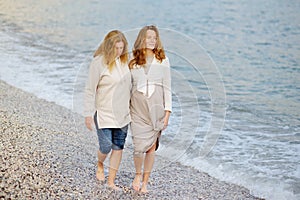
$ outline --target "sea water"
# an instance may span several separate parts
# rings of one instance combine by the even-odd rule
[[[113,29],[121,29],[129,40],[130,50],[139,29],[145,25],[154,24],[160,28],[163,43],[171,63],[172,75],[173,110],[169,126],[162,139],[162,147],[158,153],[169,157],[171,161],[178,161],[206,172],[219,179],[248,187],[253,194],[268,199],[300,199],[300,81],[300,2],[296,0],[278,1],[274,0],[258,1],[209,0],[199,1],[168,0],[162,1],[98,1],[46,0],[40,1],[26,0],[0,0],[0,78],[10,84],[80,113],[82,109],[82,94],[89,63],[95,50],[107,32]]]

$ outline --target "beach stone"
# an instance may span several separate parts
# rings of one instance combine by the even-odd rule
[[[114,191],[108,188],[105,183],[98,182],[95,177],[97,157],[97,143],[96,134],[89,131],[84,127],[84,117],[72,111],[42,99],[6,84],[0,80],[0,120],[1,124],[0,133],[0,199],[107,199],[111,200],[122,199],[138,200],[144,199],[243,199],[256,200],[260,199],[250,194],[248,189],[218,180],[191,167],[184,166],[177,162],[171,162],[157,155],[155,161],[165,168],[154,169],[151,175],[148,194],[141,194],[134,191],[131,187],[131,183],[134,177],[134,168],[132,156],[133,149],[132,144],[127,144],[116,180],[116,184],[120,186],[121,191]],[[106,161],[106,170],[108,161]]]

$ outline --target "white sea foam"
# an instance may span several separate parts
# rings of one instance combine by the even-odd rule
[[[299,39],[300,28],[295,19],[299,18],[300,4],[290,0],[283,2],[264,1],[256,2],[251,1],[241,3],[233,1],[214,2],[206,1],[201,2],[195,1],[185,9],[180,8],[182,4],[186,5],[185,1],[179,1],[173,12],[172,18],[167,19],[163,16],[157,16],[157,23],[162,27],[168,27],[183,32],[204,45],[215,60],[224,79],[228,105],[226,111],[225,126],[210,154],[200,159],[197,152],[205,141],[212,117],[210,97],[203,79],[192,79],[193,73],[186,61],[179,57],[173,58],[170,65],[177,63],[174,81],[182,74],[185,79],[179,79],[185,83],[177,84],[176,92],[183,95],[179,98],[175,95],[174,109],[168,129],[162,139],[161,153],[166,154],[173,149],[179,151],[180,157],[172,156],[184,164],[193,166],[219,179],[235,183],[249,188],[253,194],[270,199],[300,199],[300,181],[299,86]],[[86,2],[83,6],[79,3],[73,5],[75,9],[81,10],[82,21],[74,16],[73,8],[58,7],[56,12],[63,11],[63,19],[60,12],[55,24],[52,19],[48,19],[53,13],[42,12],[37,4],[36,19],[30,15],[23,16],[19,10],[2,9],[0,35],[0,79],[10,84],[80,113],[82,109],[82,94],[88,66],[93,51],[102,38],[105,31],[118,27],[124,30],[143,26],[146,21],[152,22],[153,18],[145,16],[141,17],[134,12],[129,13],[124,9],[120,9],[130,20],[112,18],[108,19],[104,13],[111,6],[103,5],[100,12],[89,12],[94,9],[93,3]],[[191,143],[184,147],[172,146],[173,133],[180,134],[184,127],[185,132],[196,131],[196,134],[190,133],[195,138],[188,138]],[[197,98],[198,109],[188,108],[191,112],[190,119],[186,120],[187,113],[182,114],[179,100],[183,100],[188,106],[188,99]],[[17,1],[26,13],[32,10],[26,1]],[[190,85],[189,91],[196,91],[196,96],[189,96],[184,85]],[[194,118],[198,120],[195,127],[189,122]],[[169,1],[163,1],[162,7],[168,5]],[[169,149],[163,153],[164,147]],[[51,27],[51,32],[45,27]],[[50,8],[47,12],[54,12]],[[94,22],[97,18],[101,22]],[[177,139],[183,137],[178,134]],[[6,2],[1,5],[5,8]]]

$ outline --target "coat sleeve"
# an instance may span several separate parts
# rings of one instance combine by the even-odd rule
[[[162,65],[163,63],[164,73],[163,80],[164,98],[165,110],[172,112],[172,98],[171,81],[171,77],[170,66],[169,59],[167,58],[163,61]]]
[[[89,67],[89,71],[88,76],[85,87],[84,100],[84,110],[83,114],[85,117],[92,116],[93,116],[96,110],[95,106],[95,102],[97,87],[100,79],[101,72],[100,74],[101,60],[99,57],[95,57],[91,62],[90,66]]]

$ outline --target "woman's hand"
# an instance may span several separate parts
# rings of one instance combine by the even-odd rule
[[[170,111],[165,111],[164,125],[164,126],[162,130],[165,130],[167,128],[170,115]]]
[[[85,124],[87,128],[91,131],[93,130],[92,123],[93,125],[93,119],[90,115],[89,117],[85,117]]]

